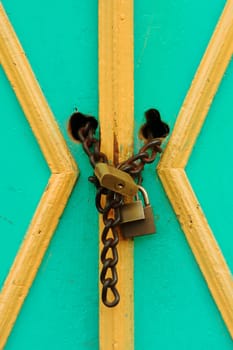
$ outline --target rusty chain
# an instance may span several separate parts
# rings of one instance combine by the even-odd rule
[[[97,189],[96,200],[95,199],[97,210],[101,213],[103,218],[104,228],[102,232],[101,239],[103,244],[103,248],[101,254],[102,270],[100,276],[100,280],[102,284],[102,302],[108,307],[114,307],[119,303],[120,297],[119,293],[116,287],[118,280],[118,276],[116,266],[118,262],[118,255],[117,246],[119,239],[118,231],[116,226],[119,224],[120,218],[119,208],[123,202],[123,198],[121,195],[117,195],[113,192],[101,187],[98,180],[95,176],[90,176],[88,180],[94,183]],[[100,141],[94,137],[95,131],[95,127],[89,122],[78,131],[78,136],[88,157],[93,168],[95,167],[96,163],[101,162],[108,163],[107,156],[100,151]],[[109,289],[111,291],[113,296],[113,300],[109,301],[108,294]],[[105,198],[105,203],[104,208],[101,203],[103,195]],[[112,233],[110,237],[109,233]]]
[[[96,199],[95,201],[97,209],[102,215],[104,227],[101,238],[103,244],[103,248],[101,254],[102,270],[100,275],[100,279],[102,286],[102,302],[108,307],[114,307],[119,303],[120,299],[119,293],[116,287],[118,280],[117,270],[116,266],[118,262],[118,254],[117,247],[119,240],[118,227],[120,220],[120,208],[123,203],[123,196],[100,186],[100,184],[96,176],[89,176],[89,181],[93,183],[97,189]],[[132,156],[127,160],[116,165],[117,168],[130,174],[139,185],[141,185],[143,179],[141,173],[144,168],[145,164],[151,163],[155,160],[157,153],[161,153],[161,139],[156,138],[149,141],[142,147],[137,154]],[[84,151],[88,156],[93,169],[98,162],[108,163],[108,159],[106,155],[100,151],[100,141],[94,136],[98,124],[87,121],[86,125],[82,127],[77,131],[78,137],[82,144]],[[111,291],[113,299],[111,301],[108,295],[108,291]],[[102,205],[102,199],[103,195],[105,199],[103,207]]]
[[[161,139],[157,138],[151,140],[142,147],[141,148],[137,154],[132,156],[127,160],[120,163],[117,167],[117,168],[130,174],[135,180],[136,181],[137,180],[138,185],[141,185],[143,179],[141,174],[144,168],[145,164],[147,164],[152,163],[155,159],[157,155],[157,153],[161,153],[162,152],[161,143]]]

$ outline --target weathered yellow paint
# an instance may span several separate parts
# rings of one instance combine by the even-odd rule
[[[203,124],[212,101],[233,53],[233,0],[228,0],[224,10],[198,69],[189,91],[185,99],[177,120],[174,130],[158,167],[158,172],[166,192],[173,206],[191,248],[194,254],[211,292],[232,337],[233,337],[233,291],[232,276],[201,208],[189,182],[184,169]]]
[[[127,158],[132,153],[133,139],[133,66],[133,0],[128,0],[111,1],[99,0],[99,110],[101,130],[101,143],[102,149],[112,161],[120,161]],[[121,297],[121,301],[117,307],[110,309],[106,308],[100,301],[100,350],[116,349],[120,350],[127,349],[131,350],[134,348],[133,335],[134,330],[133,321],[133,242],[128,240],[121,239],[118,248],[119,258],[118,269],[119,283],[117,284]],[[103,226],[100,218],[100,236]]]
[[[1,4],[0,5],[0,62],[24,111],[26,117],[39,144],[52,173],[47,187],[43,195],[37,208],[27,233],[4,284],[0,297],[0,328],[1,332],[0,341],[0,348],[2,350],[11,331],[18,314],[32,284],[47,248],[75,183],[77,176],[77,168],[68,149],[55,121],[51,111],[47,103],[32,71],[21,46],[7,17]]]

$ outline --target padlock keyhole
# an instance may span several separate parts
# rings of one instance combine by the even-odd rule
[[[124,184],[122,183],[118,183],[116,186],[117,188],[121,190],[122,189],[124,188]]]

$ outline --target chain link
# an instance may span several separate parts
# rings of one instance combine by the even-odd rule
[[[162,140],[158,138],[156,138],[149,141],[143,146],[141,148],[137,154],[136,155],[132,155],[129,159],[120,163],[117,167],[117,168],[128,173],[137,181],[138,185],[142,184],[143,179],[141,174],[144,168],[145,164],[147,164],[152,163],[155,159],[157,155],[157,153],[161,153],[162,152],[162,148],[160,147],[162,142]]]
[[[117,226],[120,221],[120,215],[119,208],[123,203],[123,197],[120,195],[108,190],[105,188],[100,186],[99,182],[96,176],[90,176],[88,180],[95,184],[97,191],[95,202],[97,209],[102,215],[104,226],[101,237],[103,248],[101,254],[102,270],[100,276],[100,280],[102,284],[102,302],[108,307],[114,307],[119,303],[120,299],[119,293],[116,287],[118,280],[117,268],[116,268],[118,261],[118,254],[117,247],[119,240],[119,236]],[[85,127],[79,129],[78,134],[79,138],[82,142],[83,148],[89,158],[91,164],[94,168],[97,162],[101,162],[108,163],[108,159],[104,153],[100,152],[100,141],[94,137],[95,130],[90,123],[87,123]],[[101,202],[103,197],[105,205],[103,207]],[[108,295],[111,290],[111,296]]]
[[[104,226],[101,238],[103,244],[103,248],[101,254],[102,270],[100,274],[100,280],[102,284],[102,302],[108,307],[114,307],[119,303],[120,299],[119,293],[116,287],[118,280],[117,268],[118,256],[117,246],[119,242],[118,226],[120,221],[120,208],[123,203],[123,196],[107,189],[101,186],[96,176],[94,175],[89,177],[89,181],[93,183],[97,188],[97,192],[95,202],[97,209],[102,215]],[[117,168],[130,174],[140,186],[143,180],[141,173],[145,165],[153,162],[158,154],[162,152],[161,145],[161,139],[152,139],[142,147],[136,155],[131,156],[128,160],[124,161],[117,165]],[[100,151],[100,141],[94,137],[96,126],[87,121],[86,125],[78,130],[78,135],[84,150],[88,156],[93,169],[98,162],[108,163],[108,159],[106,155]],[[113,294],[109,297],[109,291]],[[102,200],[104,196],[104,201]],[[104,202],[104,207],[102,204]]]
[[[120,300],[120,296],[118,291],[116,287],[118,280],[118,276],[116,266],[118,262],[118,255],[117,246],[119,242],[119,236],[117,226],[120,221],[120,212],[119,208],[123,203],[123,197],[111,191],[106,195],[106,204],[103,210],[103,221],[105,226],[103,230],[101,240],[102,238],[103,248],[101,254],[102,270],[100,276],[100,280],[103,286],[102,291],[102,300],[105,305],[109,307],[113,307],[117,305]],[[108,295],[108,290],[111,290],[113,298]],[[112,209],[114,210],[114,214],[112,213]],[[111,235],[108,233],[111,232]]]

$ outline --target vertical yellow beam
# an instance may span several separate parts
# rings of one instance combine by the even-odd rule
[[[131,154],[133,145],[133,110],[134,106],[133,93],[134,89],[133,84],[133,0],[99,0],[99,111],[101,130],[101,145],[102,149],[107,155],[109,159],[115,162],[125,159]],[[106,350],[114,349],[121,350],[130,350],[134,349],[133,340],[133,251],[133,242],[120,239],[118,247],[119,258],[118,269],[119,281],[117,286],[121,297],[120,303],[114,308],[107,308],[100,301],[100,350]],[[100,218],[100,235],[103,227],[102,223]]]

